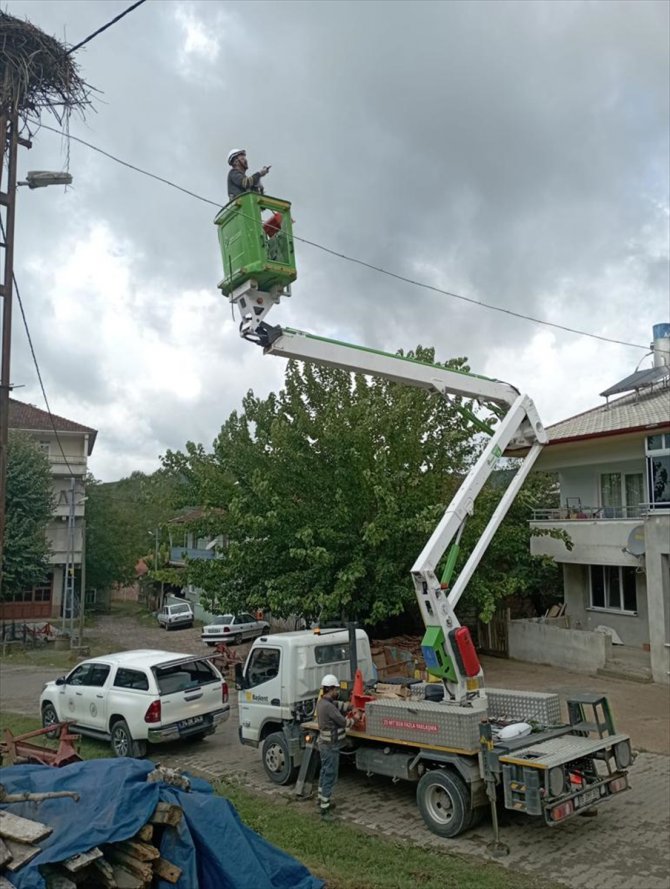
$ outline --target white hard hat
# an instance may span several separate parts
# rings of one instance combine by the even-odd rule
[[[229,152],[227,161],[230,166],[238,155],[242,154],[246,154],[246,149],[234,149]]]
[[[336,676],[333,674],[326,674],[323,678],[321,686],[325,688],[335,687],[339,687],[340,683]]]

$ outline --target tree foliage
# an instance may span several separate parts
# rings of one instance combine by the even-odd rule
[[[481,619],[488,623],[500,600],[516,596],[533,596],[538,601],[559,596],[562,591],[562,575],[559,566],[549,557],[535,557],[530,555],[530,541],[533,534],[544,534],[562,539],[571,550],[572,543],[564,531],[533,532],[529,525],[532,509],[540,507],[550,508],[559,506],[558,487],[554,475],[533,472],[528,478],[512,504],[467,587],[466,600],[476,608]],[[461,541],[461,551],[457,565],[456,576],[479,538],[514,474],[514,470],[497,472],[490,479],[477,499],[474,514],[468,521]]]
[[[150,475],[135,471],[129,477],[113,483],[102,483],[89,476],[87,483],[86,528],[86,567],[87,587],[105,589],[116,583],[123,585],[132,582],[135,577],[135,567],[139,559],[146,558],[153,568],[156,531],[175,514],[182,501],[182,484],[176,476],[160,471]],[[167,547],[161,547],[162,563],[167,559]]]
[[[54,508],[53,482],[48,458],[28,435],[15,430],[10,430],[9,439],[6,498],[6,522],[2,568],[2,596],[6,598],[45,580],[49,567],[49,556],[50,550],[46,535],[46,529]]]
[[[223,559],[189,564],[188,580],[204,589],[212,602],[226,608],[264,605],[280,616],[296,613],[338,618],[346,615],[373,624],[403,611],[414,598],[408,572],[478,448],[476,441],[461,414],[462,399],[445,400],[420,390],[325,367],[289,362],[283,390],[262,400],[248,392],[241,413],[234,412],[224,424],[211,454],[190,443],[184,453],[167,453],[164,468],[188,479],[203,505],[225,506],[225,515],[214,524],[227,542]],[[406,356],[433,363],[435,350],[420,348]],[[450,368],[467,370],[463,358],[446,362]]]

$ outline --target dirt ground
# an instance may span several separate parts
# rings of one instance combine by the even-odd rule
[[[562,670],[552,667],[484,656],[482,660],[487,687],[556,692],[564,699],[572,693],[580,691],[596,692],[607,696],[613,713],[617,730],[629,734],[637,750],[670,755],[670,687],[599,676],[594,676]],[[145,614],[140,615],[126,605],[116,608],[112,614],[97,616],[94,626],[87,628],[85,642],[91,645],[91,655],[137,648],[150,648],[185,653],[211,653],[200,639],[201,627],[169,631],[159,628],[154,619]],[[248,643],[237,647],[239,654],[245,658],[249,648]],[[50,670],[49,678],[66,670]],[[8,666],[17,662],[12,658],[2,662]],[[48,663],[40,659],[40,665],[48,672]],[[8,701],[6,697],[2,707],[9,710]],[[65,662],[55,662],[59,666],[68,668]]]

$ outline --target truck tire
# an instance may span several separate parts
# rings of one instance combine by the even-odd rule
[[[470,827],[473,813],[468,789],[460,776],[450,771],[435,769],[425,773],[418,783],[416,794],[418,808],[425,823],[431,832],[445,838],[454,838]]]
[[[294,782],[297,776],[298,768],[293,766],[287,742],[282,732],[276,732],[269,735],[264,741],[262,751],[263,766],[270,780],[279,785],[286,785]]]
[[[50,702],[45,702],[42,708],[42,726],[45,727],[57,724],[59,721],[55,708]],[[47,733],[46,738],[53,739],[57,737],[58,733],[57,731],[52,731]]]
[[[146,753],[146,742],[141,741],[137,741],[133,739],[126,721],[122,719],[117,719],[111,727],[111,745],[114,755],[118,757],[123,757],[142,758]]]

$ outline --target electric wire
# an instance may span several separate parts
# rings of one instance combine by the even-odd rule
[[[294,240],[320,250],[342,260],[358,265],[407,284],[493,311],[541,325],[608,343],[634,348],[648,350],[648,346],[609,337],[539,318],[510,309],[482,301],[408,277],[336,250],[319,243],[293,234]],[[128,162],[78,137],[42,123],[43,128],[68,139],[73,140],[134,171],[163,183],[204,203],[221,208],[221,202],[212,200],[196,193],[167,179]]]
[[[143,4],[147,0],[138,0],[125,10],[113,18],[104,25],[99,28],[77,44],[70,48],[67,52],[67,54],[71,54],[75,52],[91,41],[138,7]]]
[[[29,328],[15,273],[13,275],[13,284],[20,310],[29,346],[38,379],[52,428],[61,454],[64,462],[70,474],[70,479],[76,479],[75,474],[65,454],[50,406]],[[4,240],[6,241],[4,222],[0,216],[0,228]]]

